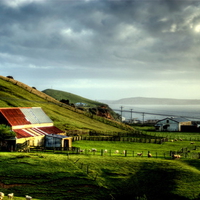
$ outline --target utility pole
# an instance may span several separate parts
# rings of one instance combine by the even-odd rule
[[[144,112],[142,113],[143,119],[143,125],[144,123]]]
[[[131,111],[131,125],[132,123],[132,110],[134,109],[130,109]]]
[[[122,112],[123,107],[121,105],[120,109],[121,107],[121,123],[122,121],[122,114],[123,110]]]

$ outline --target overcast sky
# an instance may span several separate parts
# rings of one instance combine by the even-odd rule
[[[200,99],[200,1],[186,0],[8,0],[0,0],[0,75],[6,76],[11,75],[17,80],[41,90],[50,88],[69,92],[95,100],[107,99],[114,100],[129,97],[156,97],[189,99],[193,98]]]

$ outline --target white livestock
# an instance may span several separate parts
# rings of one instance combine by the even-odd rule
[[[32,197],[28,195],[24,196],[26,197],[26,200],[31,200],[32,198]]]
[[[2,192],[0,192],[0,199],[2,200],[4,197],[4,193]]]
[[[119,152],[119,150],[117,150],[116,149],[115,154],[118,154]]]
[[[174,159],[178,159],[181,158],[181,155],[177,154],[174,154],[173,157]]]
[[[142,156],[142,153],[137,153],[137,156]]]
[[[84,149],[80,149],[79,152],[82,153],[84,152]]]
[[[90,150],[93,152],[97,152],[97,149],[93,148]]]
[[[14,193],[10,193],[9,195],[8,193],[8,199],[13,199],[14,195]]]
[[[148,157],[152,157],[152,154],[150,153],[147,154]]]

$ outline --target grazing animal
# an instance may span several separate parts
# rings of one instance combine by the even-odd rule
[[[173,142],[173,140],[170,141]]]
[[[28,195],[24,196],[26,197],[26,200],[31,200],[32,198],[32,197]]]
[[[137,156],[142,156],[142,153],[137,153]]]
[[[196,144],[193,142],[189,143],[192,144]]]
[[[94,148],[93,147],[91,151],[93,152],[97,152],[97,149]]]
[[[13,199],[14,195],[14,193],[10,193],[9,195],[8,193],[8,199]]]
[[[147,154],[148,157],[152,157],[152,154],[150,153]]]
[[[4,197],[4,193],[2,192],[0,192],[0,199],[2,200]]]
[[[181,137],[179,140],[182,141],[183,141]]]
[[[104,153],[107,153],[109,151],[106,149],[105,148]]]
[[[119,150],[115,150],[115,154],[118,154],[119,152]]]
[[[82,149],[80,149],[79,152],[82,153],[85,151]]]
[[[181,156],[177,154],[174,154],[173,157],[174,159],[178,159],[182,157]]]

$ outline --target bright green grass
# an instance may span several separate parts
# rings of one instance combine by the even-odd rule
[[[200,161],[191,159],[177,160],[153,158],[123,157],[114,157],[79,154],[80,155],[73,154],[66,156],[65,154],[27,153],[1,153],[0,170],[1,183],[11,186],[8,188],[0,188],[6,194],[14,192],[15,198],[21,200],[27,194],[33,196],[33,199],[48,200],[52,200],[68,199],[73,200],[77,199],[84,200],[92,200],[111,199],[113,196],[116,200],[125,199],[135,199],[145,197],[149,200],[171,199],[176,200],[182,199],[189,200],[197,200],[200,193],[200,173],[199,169],[200,165]]]
[[[166,137],[170,139],[178,139],[182,138],[181,139],[190,141],[195,140],[193,141],[199,140],[200,142],[200,133],[198,132],[161,132],[155,131],[155,127],[153,126],[132,126],[136,129],[143,132],[145,134],[155,136],[162,137]]]
[[[84,150],[83,154],[93,154],[92,152],[88,152],[88,150],[92,150],[91,149],[96,147],[97,151],[94,155],[102,155],[102,150],[104,151],[105,149],[109,151],[108,152],[103,154],[105,156],[118,156],[122,157],[124,156],[123,151],[127,149],[127,153],[126,156],[132,157],[138,155],[136,154],[142,152],[144,157],[147,157],[148,152],[150,152],[151,153],[153,157],[168,158],[170,158],[170,151],[174,151],[176,152],[183,148],[187,148],[191,152],[186,156],[191,157],[192,153],[196,153],[200,151],[200,142],[194,142],[196,143],[191,145],[189,141],[166,142],[162,144],[145,143],[129,142],[122,142],[104,141],[98,142],[100,141],[87,141],[83,140],[81,141],[77,141],[73,142],[73,146],[78,147]],[[115,153],[116,150],[119,150],[120,153],[118,154]]]

